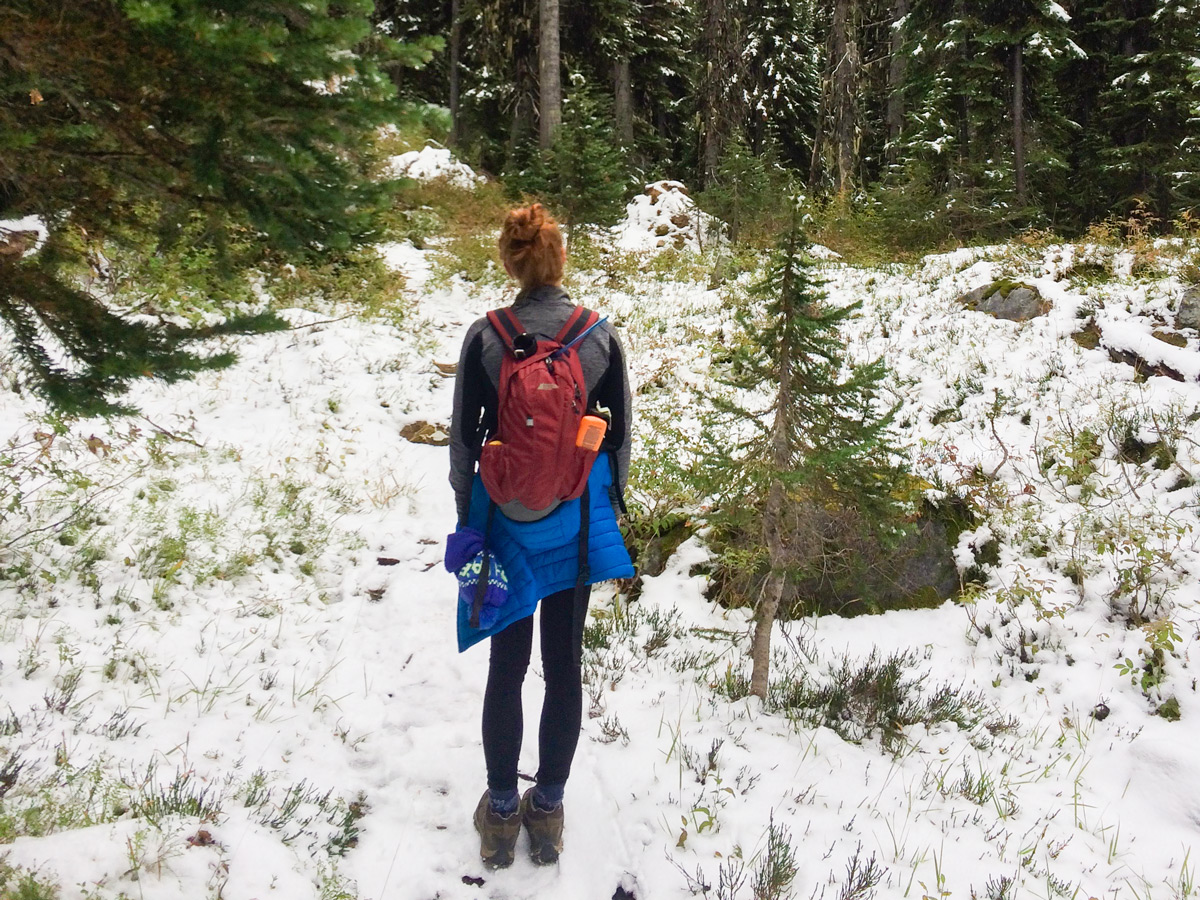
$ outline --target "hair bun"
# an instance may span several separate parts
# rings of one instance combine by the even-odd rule
[[[523,242],[532,241],[544,225],[546,219],[544,207],[538,202],[529,207],[516,210],[510,215],[511,233],[514,239]]]
[[[541,204],[535,203],[530,206],[511,210],[507,216],[498,239],[498,250],[508,272],[518,279],[524,288],[547,284],[561,284],[565,256],[561,233],[555,220]]]

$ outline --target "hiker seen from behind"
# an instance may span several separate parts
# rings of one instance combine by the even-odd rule
[[[630,463],[631,399],[623,349],[615,328],[602,315],[574,304],[561,286],[566,254],[559,227],[539,203],[509,212],[498,240],[504,269],[521,285],[514,303],[477,320],[467,331],[458,365],[451,430],[450,479],[456,498],[458,527],[447,543],[446,567],[459,578],[457,620],[460,651],[490,637],[489,671],[482,715],[482,737],[488,784],[473,815],[484,863],[496,869],[512,864],[523,825],[535,864],[555,863],[563,847],[565,790],[580,733],[582,714],[581,658],[583,629],[592,583],[635,574],[616,522]],[[521,796],[516,785],[523,732],[522,686],[531,658],[535,611],[539,608],[540,649],[545,686],[538,736],[536,784]]]

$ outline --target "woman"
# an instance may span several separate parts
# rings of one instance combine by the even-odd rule
[[[495,868],[511,865],[522,823],[529,833],[531,858],[538,864],[555,863],[562,848],[563,796],[579,736],[582,715],[581,642],[590,583],[617,577],[632,577],[633,570],[615,522],[628,471],[631,419],[631,402],[623,350],[614,328],[603,320],[574,346],[586,385],[586,409],[604,412],[610,423],[582,497],[531,510],[518,501],[492,503],[476,470],[482,447],[497,436],[501,366],[512,345],[485,316],[467,330],[457,372],[450,443],[451,474],[460,528],[470,527],[485,533],[516,594],[525,589],[529,601],[492,633],[489,672],[481,724],[488,785],[473,816],[484,862]],[[561,286],[566,255],[559,227],[539,203],[509,212],[499,238],[499,252],[506,271],[522,286],[512,309],[526,333],[538,338],[555,339],[576,309]],[[521,687],[530,660],[533,630],[532,607],[540,604],[540,639],[545,685],[539,732],[539,765],[535,786],[518,796],[517,769],[523,730]]]

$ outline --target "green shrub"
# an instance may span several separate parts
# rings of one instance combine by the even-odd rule
[[[543,151],[531,143],[521,146],[522,154],[506,172],[506,182],[510,192],[537,197],[560,218],[570,231],[581,224],[613,225],[620,219],[632,183],[628,159],[614,133],[611,112],[603,95],[591,89],[580,76],[574,76],[570,95],[564,100],[562,123],[549,150]]]
[[[893,654],[883,659],[874,649],[867,659],[857,663],[845,658],[822,678],[804,670],[786,673],[772,682],[768,698],[769,705],[808,727],[823,725],[833,730],[845,740],[856,743],[878,736],[886,750],[897,753],[903,749],[905,728],[920,724],[928,727],[951,721],[966,732],[985,724],[993,732],[1009,727],[984,700],[982,696],[973,692],[963,692],[948,685],[927,687],[922,676],[916,669],[918,658],[914,651]]]
[[[790,222],[791,206],[789,199],[795,192],[796,175],[778,166],[771,158],[753,154],[741,137],[737,136],[727,144],[722,154],[714,181],[696,198],[701,209],[725,223],[730,241],[735,244],[744,243],[763,249],[774,246]]]
[[[9,864],[5,860],[0,860],[0,900],[58,900],[60,893],[58,884],[51,879]]]
[[[331,255],[313,263],[272,267],[264,272],[264,287],[272,296],[276,307],[309,307],[327,304],[356,306],[366,316],[384,316],[394,320],[403,319],[407,312],[402,293],[406,282],[402,273],[390,269],[374,247],[366,246]]]

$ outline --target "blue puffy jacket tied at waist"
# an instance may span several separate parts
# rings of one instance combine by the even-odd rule
[[[542,597],[576,586],[580,566],[581,499],[564,502],[546,517],[532,522],[517,522],[495,512],[487,538],[487,548],[506,577],[507,596],[503,604],[480,621],[480,628],[470,627],[471,605],[460,601],[457,605],[458,648],[460,652],[533,613]],[[595,460],[584,497],[588,500],[587,556],[588,572],[586,585],[612,579],[634,577],[634,568],[620,532],[611,501],[612,479],[609,457],[603,453]],[[487,530],[489,499],[477,473],[474,482],[468,521],[460,527],[482,533]]]

